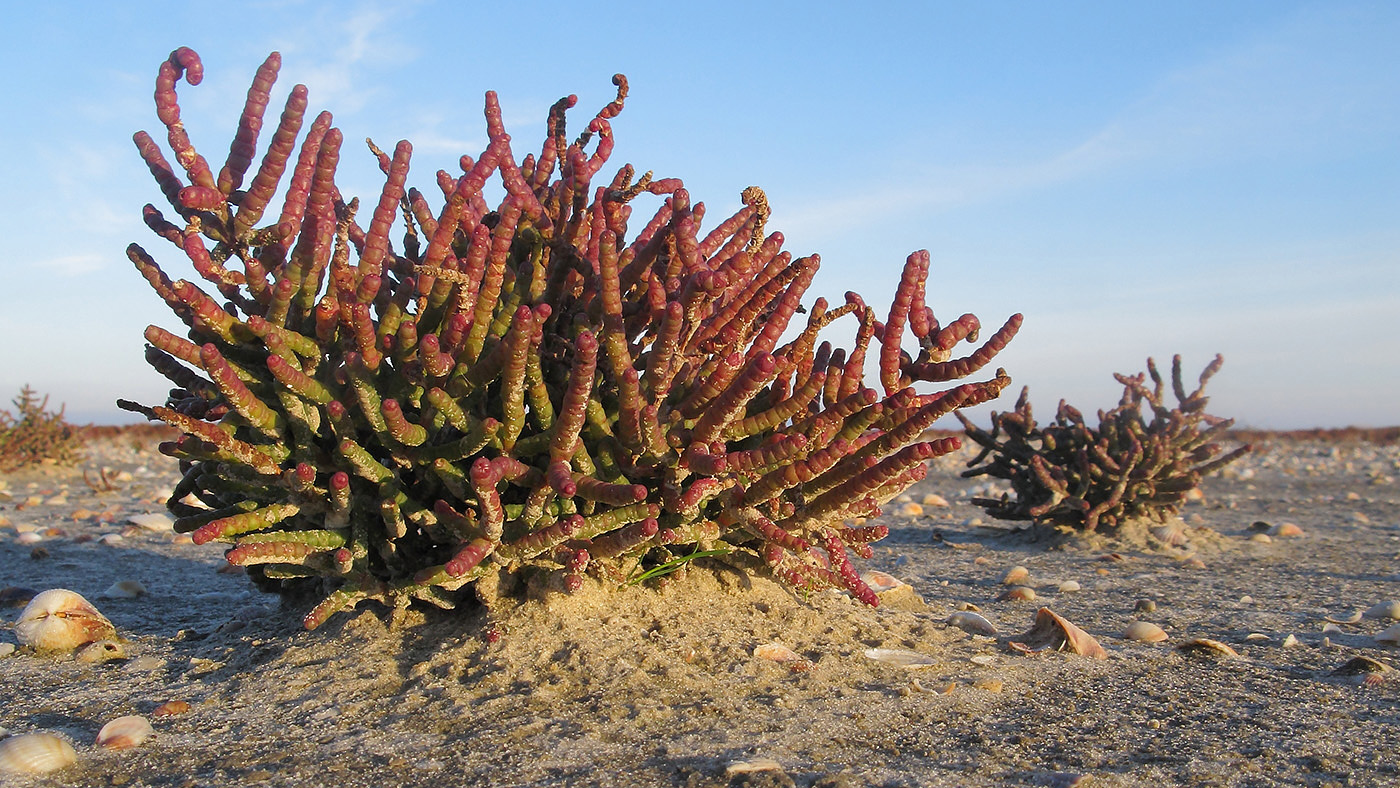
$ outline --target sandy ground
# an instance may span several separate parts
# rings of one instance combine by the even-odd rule
[[[16,785],[237,786],[469,786],[1364,785],[1400,784],[1400,672],[1368,682],[1333,671],[1358,654],[1399,665],[1398,654],[1372,637],[1394,621],[1369,619],[1322,628],[1381,601],[1400,599],[1400,447],[1277,440],[1212,480],[1183,514],[1189,543],[1174,549],[1142,535],[1120,542],[1030,538],[989,522],[965,500],[986,483],[958,478],[965,453],[937,460],[928,477],[883,518],[892,532],[862,569],[883,570],[906,582],[873,610],[828,593],[803,600],[769,581],[697,569],[662,588],[583,593],[518,603],[489,622],[479,610],[452,615],[413,613],[398,623],[373,608],[340,615],[315,633],[300,630],[302,609],[261,594],[240,574],[219,573],[221,550],[126,524],[129,515],[158,511],[176,477],[172,463],[131,437],[96,442],[84,467],[92,480],[105,465],[116,489],[97,493],[78,472],[44,468],[0,480],[0,587],[69,588],[91,598],[127,640],[128,659],[95,665],[15,651],[0,659],[0,726],[10,733],[57,732],[75,744],[79,762],[44,778],[0,776]],[[1091,633],[1109,653],[1105,661],[1058,652],[1024,657],[1005,645],[1028,628],[1043,604]],[[121,714],[147,715],[171,699],[189,702],[188,713],[154,718],[155,736],[136,749],[112,753],[92,745],[99,727]],[[1028,568],[1036,601],[1000,601],[1003,575],[1016,564]],[[944,622],[969,603],[996,625],[998,637],[971,635]],[[1135,617],[1163,626],[1171,639],[1150,646],[1118,637]],[[1198,636],[1223,641],[1240,658],[1197,657],[1175,647]],[[928,665],[910,668],[870,659],[867,650],[917,651]],[[1256,522],[1299,525],[1304,537],[1251,540]],[[755,656],[756,647],[777,641],[801,658],[787,664]],[[0,609],[0,652],[9,651],[19,607]],[[136,598],[103,597],[114,582],[137,580],[148,592]]]

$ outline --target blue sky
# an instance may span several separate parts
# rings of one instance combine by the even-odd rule
[[[548,105],[571,92],[580,97],[574,128],[612,96],[611,74],[625,72],[632,86],[612,161],[682,178],[715,218],[733,211],[745,186],[764,186],[790,251],[823,255],[811,297],[855,291],[886,306],[908,252],[930,249],[929,303],[944,321],[970,311],[992,326],[1018,310],[1027,316],[1022,332],[998,360],[1016,381],[1001,410],[1024,384],[1047,417],[1061,397],[1087,411],[1113,405],[1122,389],[1111,378],[1180,352],[1193,375],[1219,351],[1227,363],[1211,385],[1212,411],[1247,425],[1278,428],[1400,424],[1400,102],[1400,4],[1272,1],[1227,3],[883,3],[858,16],[848,3],[577,3],[244,2],[239,4],[27,3],[8,9],[0,121],[0,333],[0,407],[28,382],[77,422],[122,420],[115,398],[160,402],[168,385],[141,360],[145,325],[175,322],[123,255],[128,242],[139,241],[175,276],[191,275],[187,265],[141,224],[141,205],[162,200],[130,141],[132,131],[158,129],[151,97],[156,67],[177,45],[195,48],[206,65],[203,85],[178,87],[186,127],[205,156],[222,163],[253,71],[272,49],[284,56],[272,106],[298,81],[309,86],[311,108],[331,110],[348,139],[338,182],[343,193],[372,200],[379,190],[378,170],[353,142],[368,136],[387,149],[403,138],[416,146],[409,182],[432,194],[433,172],[485,147],[481,94],[496,89],[518,153],[538,148]]]

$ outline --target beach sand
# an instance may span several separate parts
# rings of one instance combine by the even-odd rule
[[[1027,534],[990,519],[966,499],[990,491],[985,480],[959,478],[967,450],[933,462],[929,476],[880,518],[892,531],[860,569],[884,571],[903,582],[873,610],[832,592],[801,598],[771,581],[698,566],[659,589],[584,590],[451,613],[412,610],[399,621],[374,606],[339,614],[314,633],[300,627],[309,602],[289,603],[257,591],[243,574],[222,572],[222,549],[127,523],[132,514],[159,513],[178,474],[148,438],[117,436],[92,442],[87,461],[75,469],[39,468],[0,479],[0,587],[69,588],[91,599],[126,639],[127,659],[97,665],[15,651],[0,659],[0,725],[10,734],[55,732],[75,744],[77,763],[45,777],[0,775],[0,784],[151,786],[529,786],[1376,785],[1400,783],[1400,672],[1352,676],[1334,671],[1358,655],[1398,665],[1396,650],[1373,639],[1391,619],[1327,625],[1400,595],[1400,446],[1263,437],[1259,450],[1212,479],[1181,515],[1186,545],[1172,548],[1139,528],[1117,540]],[[1006,645],[1028,630],[1042,605],[1086,630],[1108,651],[1106,661],[1065,653],[1017,654]],[[107,752],[92,744],[103,723],[128,713],[150,717],[156,734],[134,749]],[[971,603],[996,627],[997,637],[969,634],[944,622]],[[1035,601],[998,601],[1007,570],[1026,566]],[[1161,625],[1170,639],[1150,645],[1119,637],[1135,617]],[[1199,656],[1176,647],[1191,638],[1214,638],[1238,651],[1238,658]],[[913,668],[871,659],[875,649],[917,652],[925,664]],[[0,609],[0,651],[9,651],[19,607]],[[1261,528],[1288,522],[1302,528],[1302,537],[1252,540]],[[134,598],[103,596],[118,581],[138,581],[147,593]],[[754,655],[756,648],[775,642],[796,653],[789,663]],[[185,714],[151,717],[167,700],[188,702]],[[115,489],[98,492],[101,466]]]

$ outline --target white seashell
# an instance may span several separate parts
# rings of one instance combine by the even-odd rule
[[[889,574],[884,572],[872,570],[861,574],[860,577],[863,582],[878,594],[895,589],[906,584]]]
[[[115,628],[91,603],[75,592],[64,589],[52,589],[43,592],[33,598],[22,613],[13,630],[21,644],[29,646],[39,651],[69,652],[84,644],[117,637]]]
[[[1268,535],[1264,533],[1256,533],[1249,536],[1249,541],[1253,542],[1266,544],[1272,542],[1272,538]]]
[[[1377,642],[1393,646],[1400,645],[1400,624],[1394,624],[1373,637]]]
[[[1072,580],[1069,580],[1059,583],[1058,590],[1063,593],[1069,593],[1081,591],[1081,585],[1078,581]]]
[[[1295,648],[1301,646],[1300,642],[1295,635],[1290,634],[1285,637],[1281,643],[1281,648]]]
[[[109,545],[119,544],[124,540],[120,533],[105,533],[98,537],[97,541],[102,544]]]
[[[61,769],[74,763],[77,757],[75,749],[67,741],[55,735],[39,733],[13,737],[0,742],[0,772],[19,774],[44,774]]]
[[[763,772],[783,772],[783,767],[775,760],[767,758],[757,758],[749,760],[732,762],[726,766],[726,775],[731,777],[736,775]]]
[[[1337,625],[1332,623],[1325,623],[1321,630],[1323,633],[1332,634],[1340,634],[1344,631]]]
[[[1133,621],[1123,632],[1122,639],[1146,643],[1156,643],[1168,639],[1167,633],[1158,625],[1143,621]]]
[[[1002,577],[1001,582],[1004,585],[1023,585],[1028,581],[1030,576],[1029,571],[1026,567],[1018,565],[1010,568]]]
[[[1375,619],[1389,619],[1400,620],[1400,601],[1384,601],[1376,604],[1364,611],[1362,615],[1366,618]]]
[[[74,657],[77,662],[93,664],[117,660],[125,660],[128,656],[126,650],[119,641],[108,639],[104,639],[84,645],[77,650]]]
[[[962,611],[951,614],[944,623],[958,628],[970,634],[997,637],[997,631],[994,625],[986,618],[976,613],[967,611]]]
[[[127,599],[138,598],[147,594],[147,590],[139,580],[123,580],[113,584],[100,594],[99,598],[123,598]]]
[[[173,522],[168,516],[158,513],[150,513],[148,514],[138,514],[127,518],[127,522],[142,528],[146,530],[163,532],[173,529]]]
[[[138,715],[128,715],[111,720],[100,729],[95,744],[100,747],[113,750],[129,749],[140,745],[154,733],[153,729],[149,721]]]
[[[1270,636],[1260,633],[1250,633],[1245,636],[1245,640],[1249,642],[1262,641],[1266,641],[1270,640]]]
[[[43,541],[44,537],[40,533],[33,531],[19,532],[16,537],[16,541],[21,544],[34,544]]]
[[[910,669],[917,669],[929,667],[937,664],[933,658],[920,653],[906,650],[874,648],[865,650],[864,655],[869,659]]]
[[[921,502],[923,506],[942,507],[948,507],[950,504],[945,498],[937,494],[930,494],[924,495]]]
[[[782,663],[803,661],[802,657],[787,647],[777,642],[758,645],[753,652],[754,657]]]
[[[986,666],[992,664],[996,661],[995,656],[984,654],[982,655],[976,655],[970,658],[969,661],[975,664]]]

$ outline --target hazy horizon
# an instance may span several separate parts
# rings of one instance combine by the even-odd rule
[[[805,301],[857,291],[882,312],[910,251],[931,250],[928,301],[943,321],[972,311],[989,333],[1014,311],[1026,315],[1021,335],[978,378],[1004,366],[1014,381],[1002,398],[971,413],[1010,409],[1023,384],[1044,417],[1062,397],[1086,412],[1113,406],[1122,391],[1112,373],[1137,373],[1152,355],[1165,373],[1179,352],[1189,386],[1217,352],[1226,364],[1207,389],[1213,412],[1246,427],[1276,429],[1400,425],[1400,139],[1400,6],[1379,2],[1106,3],[965,5],[950,3],[891,5],[857,16],[844,4],[710,4],[680,7],[619,3],[595,11],[566,4],[335,3],[306,1],[178,8],[152,4],[24,4],[9,12],[14,41],[0,55],[6,71],[0,227],[9,246],[0,260],[0,410],[28,384],[75,423],[126,423],[117,397],[159,404],[170,384],[143,362],[145,325],[180,325],[125,258],[126,244],[138,241],[174,277],[193,275],[187,260],[142,224],[141,205],[165,202],[130,141],[138,128],[165,142],[151,98],[157,66],[176,46],[190,46],[204,59],[204,83],[176,87],[192,141],[216,167],[223,162],[253,71],[273,49],[284,57],[258,150],[260,158],[290,87],[307,84],[311,110],[330,109],[346,138],[338,184],[345,197],[376,198],[381,175],[359,140],[415,145],[409,184],[436,194],[434,172],[483,149],[482,93],[497,90],[517,156],[539,148],[548,106],[575,92],[574,132],[612,96],[612,73],[625,72],[632,86],[605,175],[626,163],[685,181],[693,198],[708,203],[707,228],[734,210],[745,186],[762,185],[793,255],[821,253],[823,265]],[[655,209],[639,205],[633,232]]]

